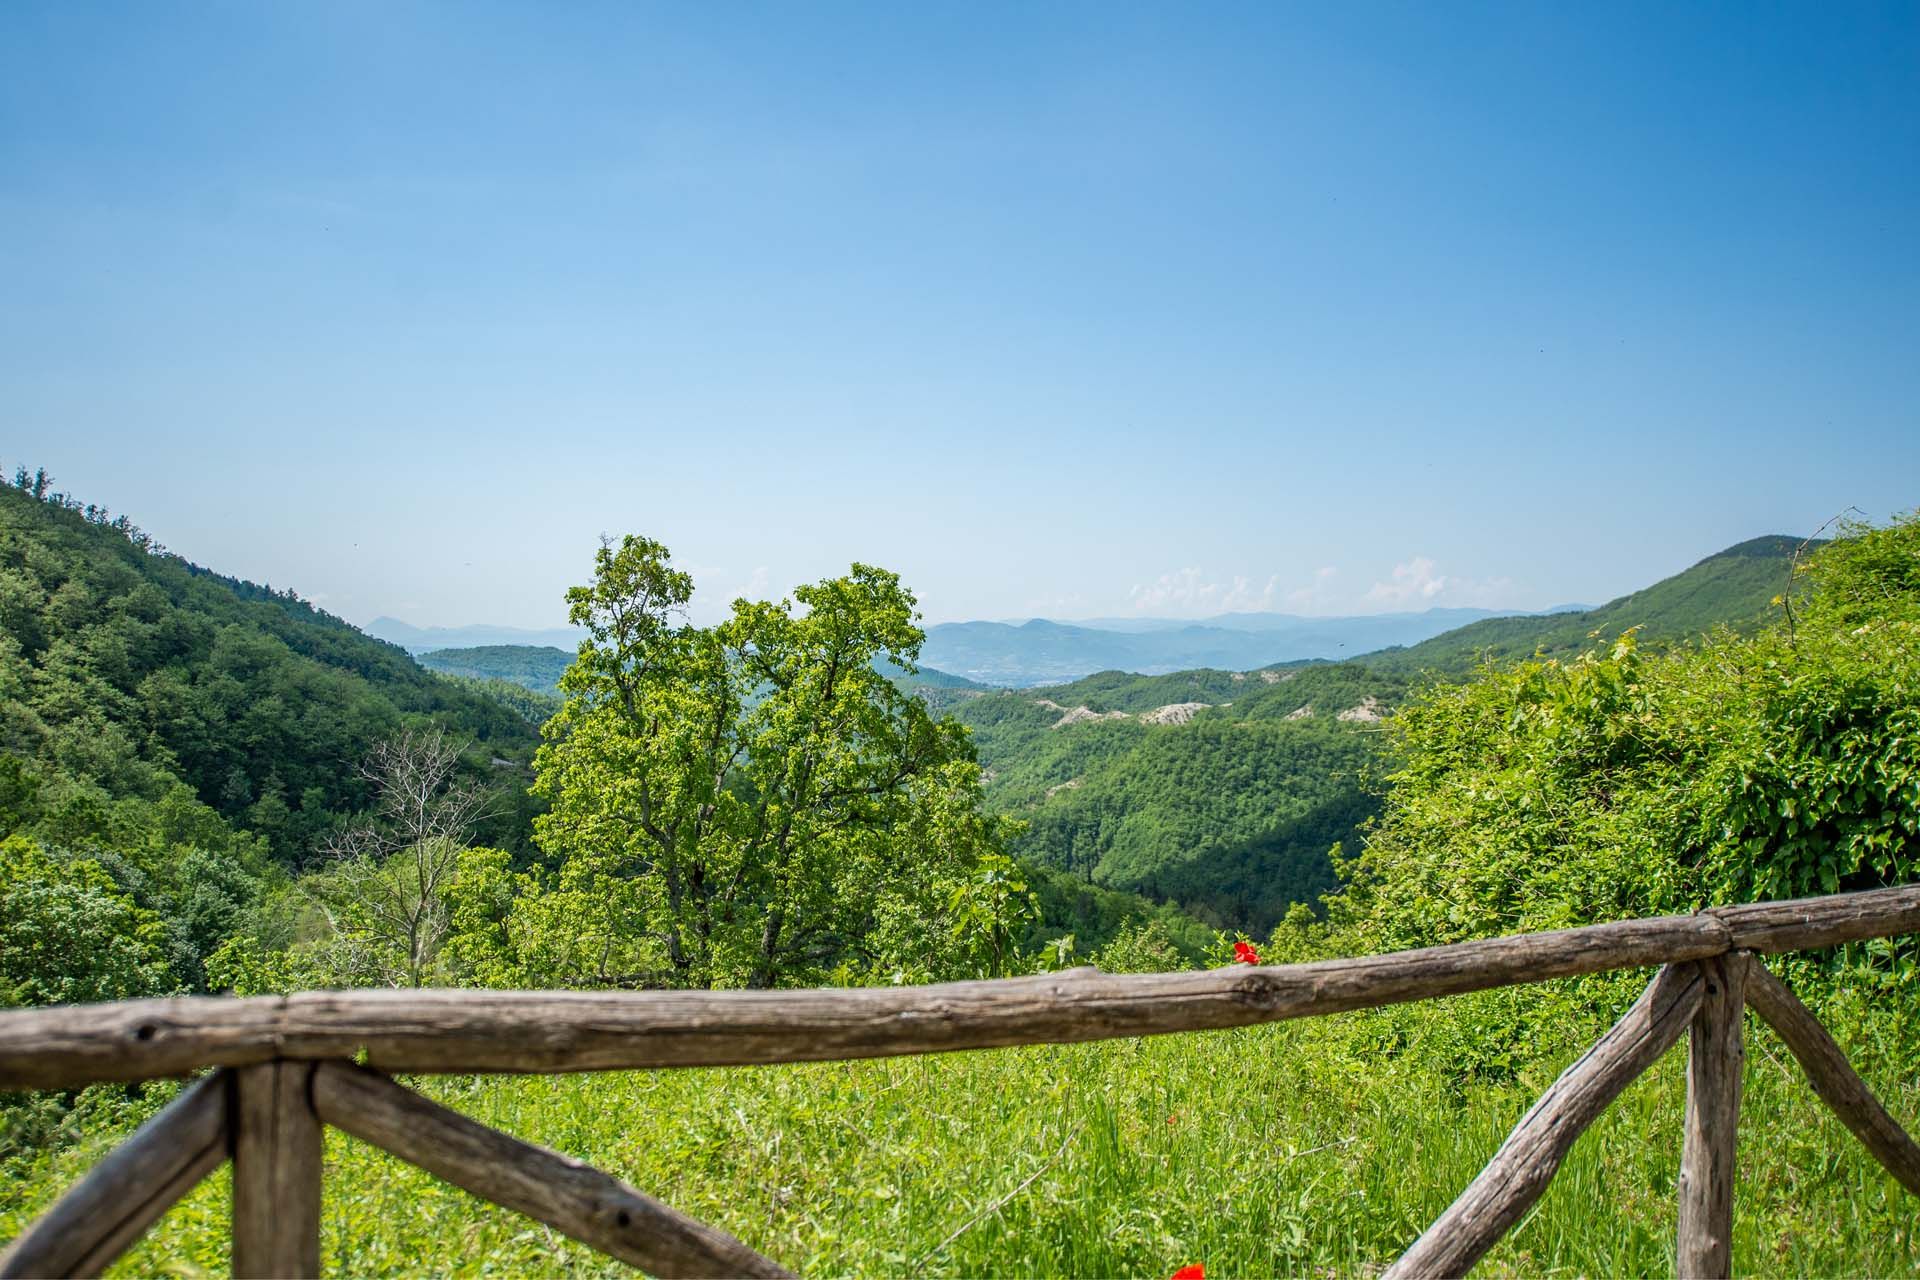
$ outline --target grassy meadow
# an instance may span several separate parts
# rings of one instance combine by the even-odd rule
[[[1209,1276],[1375,1274],[1468,1183],[1539,1091],[1577,1054],[1576,1042],[1499,1084],[1449,1082],[1423,1053],[1398,1058],[1365,1048],[1369,1019],[1409,1016],[1399,1011],[1204,1034],[867,1062],[561,1077],[424,1078],[409,1082],[481,1121],[585,1159],[810,1275],[1165,1276],[1188,1262],[1204,1262]],[[1778,1041],[1752,1021],[1736,1204],[1735,1268],[1742,1275],[1893,1275],[1920,1272],[1915,1205],[1817,1101]],[[1481,1266],[1478,1275],[1669,1275],[1686,1055],[1673,1051],[1582,1139],[1541,1204]],[[330,1274],[576,1275],[624,1270],[538,1224],[482,1202],[338,1133],[328,1133],[322,1259]],[[117,1268],[122,1276],[222,1273],[227,1265],[227,1185],[224,1170],[173,1210]],[[88,1125],[80,1142],[22,1153],[7,1168],[0,1237],[9,1236],[108,1149],[136,1116]],[[1871,1038],[1847,1037],[1863,1071],[1899,1117],[1920,1117],[1920,1085],[1876,1058]]]

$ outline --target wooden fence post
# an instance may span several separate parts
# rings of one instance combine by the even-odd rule
[[[235,1069],[235,1098],[232,1253],[233,1274],[246,1280],[291,1280],[318,1275],[322,1131],[311,1097],[312,1062],[281,1060]]]
[[[1676,1270],[1681,1280],[1726,1280],[1731,1274],[1732,1203],[1738,1118],[1743,1088],[1744,1052],[1743,1034],[1744,986],[1748,957],[1743,951],[1699,962],[1707,981],[1706,995],[1690,1026],[1688,1080],[1679,1193]]]

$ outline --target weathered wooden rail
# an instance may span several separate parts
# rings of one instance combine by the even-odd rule
[[[1756,957],[1920,931],[1920,886],[1907,886],[1303,964],[1123,977],[1082,969],[1033,977],[909,988],[696,992],[353,991],[256,998],[188,998],[0,1012],[0,1089],[55,1088],[183,1075],[215,1067],[144,1125],[0,1253],[0,1276],[96,1275],[222,1161],[233,1160],[233,1270],[240,1276],[317,1275],[323,1125],[335,1126],[493,1202],[521,1211],[604,1253],[661,1276],[777,1276],[789,1273],[745,1244],[581,1163],[476,1123],[394,1082],[387,1073],[561,1072],[848,1059],[1217,1029],[1364,1008],[1617,969],[1660,966],[1642,996],[1589,1052],[1567,1069],[1523,1118],[1480,1175],[1386,1273],[1388,1277],[1463,1275],[1538,1200],[1581,1132],[1684,1034],[1690,1044],[1675,1259],[1681,1277],[1729,1276],[1735,1131],[1741,1097],[1744,1008],[1775,1028],[1825,1101],[1904,1187],[1920,1195],[1920,1149],[1865,1085],[1818,1021]]]

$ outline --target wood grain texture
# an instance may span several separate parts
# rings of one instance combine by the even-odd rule
[[[0,1011],[0,1088],[66,1088],[99,1081],[127,1081],[186,1075],[206,1066],[237,1066],[269,1061],[275,1058],[278,1026],[285,997],[185,997]]]
[[[1920,930],[1920,885],[1788,902],[1756,904],[1308,964],[1149,975],[1104,975],[1090,969],[1022,978],[902,988],[797,991],[517,992],[462,990],[323,992],[243,999],[200,997],[0,1012],[0,1088],[55,1088],[189,1073],[207,1066],[242,1066],[283,1058],[355,1058],[392,1070],[456,1072],[556,1072],[838,1059],[1051,1043],[1221,1028],[1410,1001],[1593,972],[1704,959],[1737,948],[1776,952]]]
[[[1730,1277],[1737,1128],[1744,1081],[1744,983],[1748,957],[1739,952],[1698,962],[1706,983],[1702,1002],[1689,1028],[1689,1055],[1682,1158],[1678,1182],[1678,1223],[1676,1241],[1676,1273],[1680,1280],[1726,1280]]]
[[[1732,935],[1730,949],[1770,953],[1824,948],[1848,942],[1920,931],[1920,884],[1793,900],[1735,905],[1710,909],[1708,913],[1726,924]]]
[[[1385,1272],[1385,1280],[1463,1276],[1531,1207],[1547,1187],[1577,1138],[1621,1091],[1648,1068],[1685,1033],[1701,1003],[1707,983],[1697,963],[1664,967],[1623,1017],[1589,1051],[1567,1069],[1524,1116],[1482,1172],[1406,1253]]]
[[[120,1144],[0,1254],[0,1277],[97,1276],[133,1244],[162,1214],[228,1157],[230,1073],[222,1072],[196,1082]]]
[[[556,1072],[843,1059],[1100,1039],[1231,1027],[1430,998],[1512,984],[1720,954],[1727,947],[1728,929],[1707,915],[1639,920],[1309,964],[1111,976],[1090,968],[1029,977],[900,988],[630,992],[434,990],[320,992],[243,1000],[200,998],[0,1013],[0,1087],[63,1087],[94,1080],[135,1079],[186,1071],[203,1064],[244,1064],[279,1058],[360,1059],[383,1070],[422,1072]]]
[[[322,1164],[322,1131],[309,1091],[314,1063],[279,1061],[238,1068],[234,1073],[232,1235],[233,1274],[243,1280],[291,1280],[318,1275]]]
[[[1856,1071],[1826,1029],[1785,983],[1755,960],[1748,969],[1745,993],[1747,1004],[1776,1032],[1802,1067],[1817,1094],[1856,1137],[1909,1192],[1920,1196],[1920,1147],[1888,1111]]]
[[[733,1276],[780,1277],[792,1274],[724,1232],[695,1221],[610,1176],[564,1155],[521,1141],[447,1109],[370,1070],[341,1063],[322,1063],[314,1070],[314,1101],[325,1121],[485,1199],[526,1214],[606,1254],[660,1276]]]

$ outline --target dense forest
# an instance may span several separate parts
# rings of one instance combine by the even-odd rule
[[[1383,717],[1429,681],[1464,681],[1485,664],[1537,658],[1564,660],[1628,631],[1649,652],[1719,629],[1749,633],[1784,615],[1777,599],[1794,590],[1794,564],[1818,546],[1770,536],[1731,547],[1662,582],[1591,611],[1481,620],[1411,648],[1386,650],[1343,663],[1294,663],[1248,672],[1197,670],[1150,677],[1111,671],[1063,685],[985,695],[968,688],[940,699],[971,730],[988,776],[988,803],[1026,823],[1013,845],[1025,858],[1167,902],[1219,927],[1264,934],[1295,905],[1314,903],[1336,884],[1335,850],[1353,853],[1378,803]]]
[[[1245,672],[1203,669],[1152,676],[1113,671],[1038,689],[1000,690],[923,666],[911,671],[882,662],[881,669],[937,712],[952,714],[969,727],[983,767],[987,806],[1022,822],[1011,848],[1032,865],[1171,904],[1213,927],[1265,932],[1296,904],[1312,903],[1335,885],[1334,850],[1354,848],[1357,831],[1377,809],[1367,774],[1379,759],[1378,718],[1398,704],[1417,680],[1466,678],[1480,663],[1538,656],[1564,659],[1631,629],[1648,650],[1703,635],[1718,626],[1749,632],[1780,614],[1775,600],[1792,589],[1794,563],[1820,544],[1767,536],[1726,549],[1672,577],[1594,610],[1480,620],[1411,648],[1385,650],[1343,663],[1300,662]],[[571,656],[559,650],[524,646],[489,646],[424,654],[418,661],[437,670],[545,690],[556,686]],[[559,706],[558,701],[478,683],[538,722]],[[1052,930],[1089,937],[1063,919]]]
[[[525,664],[523,650],[485,651],[466,676],[435,673],[290,593],[222,576],[168,553],[128,520],[54,491],[44,475],[21,472],[0,494],[0,835],[7,838],[0,902],[7,942],[0,1000],[37,1003],[304,981],[320,985],[422,976],[419,957],[381,957],[381,943],[419,927],[382,921],[370,905],[371,885],[395,886],[394,871],[365,868],[341,851],[381,822],[382,777],[365,764],[400,737],[434,731],[454,747],[437,785],[483,797],[457,835],[462,843],[499,852],[509,876],[563,875],[565,860],[536,848],[533,823],[544,803],[529,790],[540,727],[563,706],[560,696],[498,677],[497,661]],[[1176,910],[1032,866],[1014,874],[1025,902],[1012,940],[1026,950],[1066,938],[1095,950],[1133,923],[1156,919],[1196,957],[1212,935]],[[961,688],[967,683],[877,660],[905,689]],[[448,916],[448,904],[425,902],[416,876],[413,915]],[[424,944],[436,960],[449,920],[431,921]]]
[[[561,677],[575,658],[574,653],[552,647],[524,645],[490,645],[467,648],[435,650],[416,655],[415,660],[427,669],[451,675],[483,680],[494,679],[506,681],[540,694],[557,694]]]
[[[989,773],[988,803],[1026,824],[1012,847],[1034,862],[1070,870],[1097,883],[1176,903],[1217,926],[1264,933],[1295,903],[1311,903],[1335,884],[1329,851],[1352,836],[1374,805],[1364,786],[1381,710],[1402,694],[1406,683],[1355,664],[1314,664],[1246,673],[1203,671],[1142,677],[1110,672],[1068,685],[974,697],[954,704],[952,713],[969,727]]]
[[[322,843],[368,803],[368,782],[355,766],[377,743],[411,726],[438,726],[465,744],[457,770],[496,798],[475,826],[476,836],[523,850],[534,802],[525,792],[537,731],[498,701],[423,671],[403,654],[286,592],[227,578],[167,553],[127,519],[52,491],[45,475],[22,472],[0,490],[0,832],[7,840],[0,909],[8,933],[2,999],[25,1002],[203,989],[206,959],[279,886],[312,862]]]

